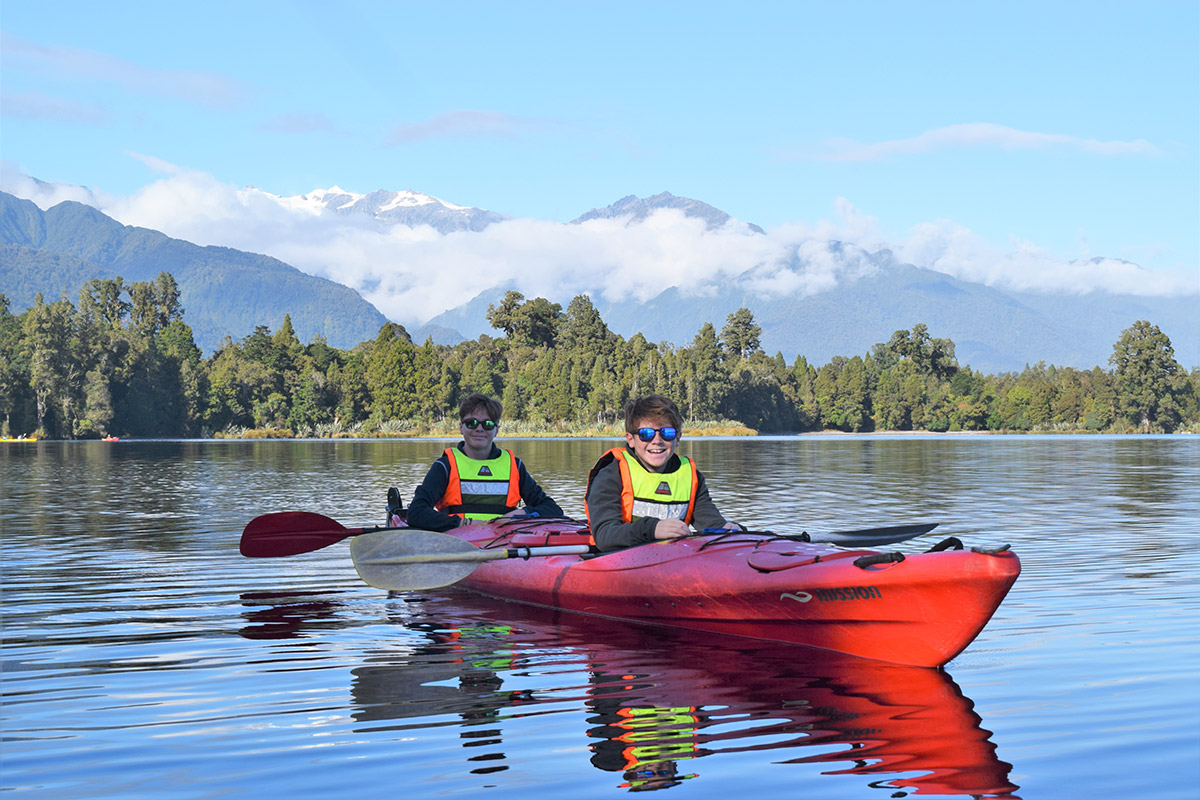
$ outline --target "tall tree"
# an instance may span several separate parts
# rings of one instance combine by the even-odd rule
[[[730,387],[729,373],[721,366],[721,347],[713,323],[706,322],[696,334],[688,351],[690,385],[686,394],[687,410],[690,419],[711,419],[719,412],[723,399]]]
[[[949,379],[958,369],[953,341],[946,338],[931,338],[926,324],[918,323],[910,330],[897,330],[884,348],[894,359],[906,359],[912,362],[920,372],[934,375],[941,379]],[[885,360],[881,365],[885,369],[890,367],[890,360]],[[876,352],[874,355],[881,355],[886,359],[886,354]]]
[[[601,317],[588,295],[582,294],[574,297],[568,305],[559,334],[559,345],[571,349],[579,349],[595,355],[610,355],[615,338]]]
[[[372,396],[371,416],[377,423],[415,418],[418,407],[414,374],[415,350],[406,333],[401,335],[403,329],[391,322],[382,327],[373,345],[367,361],[367,376]]]
[[[9,298],[0,292],[0,435],[8,436],[29,431],[33,424],[33,406],[30,388],[28,353],[22,330],[22,319],[12,314],[9,309]]]
[[[134,328],[141,334],[151,336],[162,330],[173,320],[182,319],[184,311],[180,301],[180,291],[174,277],[165,271],[159,273],[154,281],[131,283],[128,288],[131,299],[130,314]]]
[[[1157,326],[1140,319],[1122,333],[1109,360],[1114,369],[1119,410],[1130,422],[1146,433],[1157,427],[1170,433],[1178,424],[1188,383],[1177,361],[1169,338]]]
[[[36,400],[37,425],[39,430],[65,436],[73,435],[75,400],[82,390],[83,370],[77,349],[78,343],[74,329],[74,306],[65,298],[47,305],[39,292],[25,317],[24,332],[30,354],[30,381]],[[51,412],[57,411],[55,430],[51,432],[47,426],[51,419]]]
[[[728,316],[725,326],[721,330],[720,338],[724,347],[731,357],[738,358],[746,358],[760,350],[761,327],[755,322],[752,312],[743,306]]]
[[[506,338],[512,339],[517,329],[517,314],[524,301],[524,294],[514,290],[509,290],[499,304],[489,304],[486,317],[493,328],[504,332]]]
[[[129,315],[132,305],[123,298],[126,288],[121,277],[113,279],[93,279],[87,282],[81,290],[78,311],[81,318],[86,319],[91,318],[104,327],[111,330],[122,329],[125,320]]]
[[[504,331],[510,343],[517,346],[543,347],[553,347],[563,322],[562,306],[541,297],[525,302],[522,293],[515,291],[508,291],[499,306],[489,305],[487,318],[494,328]]]

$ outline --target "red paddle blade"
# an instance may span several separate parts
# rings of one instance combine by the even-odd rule
[[[354,534],[359,531],[346,528],[333,519],[311,512],[290,511],[267,514],[255,518],[244,529],[240,544],[241,555],[248,557],[279,557],[311,552],[333,544]]]

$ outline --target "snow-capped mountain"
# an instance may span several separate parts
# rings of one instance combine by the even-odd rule
[[[590,210],[572,221],[573,225],[596,219],[614,219],[627,218],[627,224],[641,223],[656,211],[662,209],[674,209],[682,211],[686,216],[705,220],[708,231],[721,228],[733,219],[729,214],[704,202],[689,198],[676,196],[666,191],[646,198],[629,195],[604,208]],[[749,228],[758,233],[765,233],[760,226],[750,223],[746,223]]]
[[[403,191],[378,190],[367,194],[356,194],[335,186],[328,189],[319,189],[305,194],[287,197],[275,197],[276,201],[287,208],[305,211],[314,215],[331,212],[343,215],[366,215],[388,224],[402,224],[410,226],[428,225],[441,233],[460,231],[481,231],[489,225],[507,218],[494,211],[452,204],[433,196],[409,190]]]

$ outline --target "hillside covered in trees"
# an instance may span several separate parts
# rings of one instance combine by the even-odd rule
[[[1148,321],[1135,321],[1114,345],[1108,366],[1083,370],[1036,364],[1019,372],[985,376],[957,363],[954,344],[917,323],[860,355],[836,356],[823,366],[766,354],[760,347],[760,328],[746,308],[729,315],[720,329],[706,321],[686,347],[647,341],[640,333],[627,339],[612,333],[587,295],[576,296],[567,307],[511,291],[487,315],[498,334],[449,346],[413,343],[403,326],[386,322],[373,340],[342,351],[319,337],[300,343],[288,316],[276,332],[262,325],[239,342],[228,339],[206,360],[194,342],[173,276],[163,272],[153,281],[126,283],[120,278],[89,280],[75,305],[65,298],[47,304],[40,295],[26,312],[11,314],[8,298],[0,293],[0,433],[63,438],[276,435],[313,436],[447,434],[455,431],[457,403],[468,392],[480,391],[502,398],[508,432],[615,433],[628,398],[655,391],[675,398],[693,430],[749,429],[766,433],[821,431],[964,431],[1159,432],[1200,431],[1200,369],[1188,373],[1176,362],[1169,338]]]

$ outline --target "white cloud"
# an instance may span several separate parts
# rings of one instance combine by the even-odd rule
[[[29,200],[44,210],[60,203],[70,201],[79,202],[102,209],[113,202],[115,198],[99,194],[85,187],[69,184],[43,182],[28,176],[16,163],[6,160],[0,160],[0,190],[21,198]]]
[[[1073,293],[1084,293],[1095,291],[1146,296],[1194,294],[1200,290],[1196,275],[1170,270],[1148,270],[1130,262],[1114,258],[1090,258],[1085,251],[1079,259],[1064,260],[1055,258],[1031,242],[1015,240],[1005,250],[986,241],[968,229],[947,220],[916,225],[894,252],[901,260],[955,276],[961,279],[1014,290]]]
[[[953,222],[937,221],[918,225],[902,236],[887,235],[877,220],[839,199],[834,219],[784,225],[757,235],[736,220],[711,232],[702,222],[675,210],[658,211],[641,224],[599,219],[576,225],[533,219],[514,219],[491,225],[482,232],[439,233],[430,227],[387,226],[370,217],[291,209],[263,191],[224,184],[204,172],[180,168],[149,156],[135,156],[164,176],[128,197],[113,197],[81,188],[35,182],[10,163],[0,170],[0,188],[46,207],[66,199],[90,203],[125,224],[147,227],[203,245],[220,245],[273,256],[311,274],[327,277],[355,288],[390,318],[413,327],[491,287],[514,285],[528,297],[543,296],[564,304],[577,293],[592,292],[611,300],[652,297],[672,285],[695,294],[708,294],[717,283],[741,278],[747,290],[779,296],[816,294],[877,267],[863,253],[890,248],[899,260],[1002,288],[1072,292],[1103,291],[1149,295],[1197,293],[1195,274],[1151,271],[1114,259],[1059,261],[1027,241],[1000,248]],[[841,251],[828,245],[832,240],[848,243]]]
[[[45,45],[4,32],[0,37],[0,51],[3,55],[3,69],[8,70],[22,69],[41,74],[49,72],[84,81],[114,84],[130,91],[173,97],[211,107],[224,107],[238,104],[244,100],[247,90],[243,84],[229,77],[209,71],[191,70],[157,69],[101,52],[75,48]]]
[[[833,140],[826,143],[828,152],[816,155],[796,156],[816,160],[856,162],[877,161],[896,156],[936,152],[958,148],[995,148],[1005,150],[1059,148],[1073,149],[1100,156],[1110,156],[1158,154],[1158,149],[1146,140],[1120,141],[1102,141],[1066,135],[1023,131],[1009,127],[990,123],[969,123],[952,125],[928,130],[915,137],[872,143],[862,143],[850,140]]]

